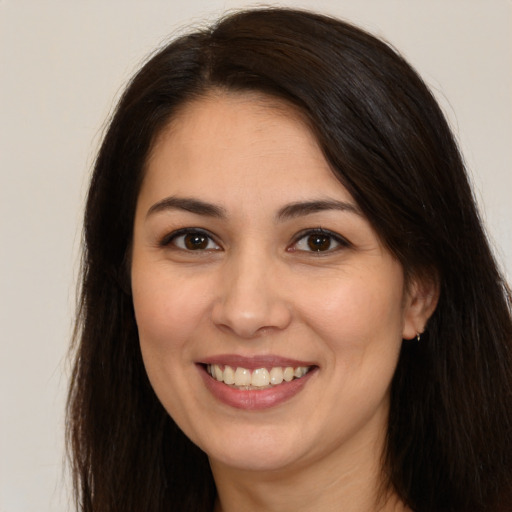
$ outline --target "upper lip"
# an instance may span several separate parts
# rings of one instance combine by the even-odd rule
[[[227,365],[233,367],[241,367],[250,370],[254,370],[260,368],[285,367],[306,367],[315,366],[315,364],[309,361],[305,361],[274,355],[260,355],[248,357],[235,354],[222,354],[205,358],[201,363],[207,365],[217,364],[218,365]]]

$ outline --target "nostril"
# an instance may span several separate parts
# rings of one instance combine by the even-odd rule
[[[281,330],[287,327],[291,320],[291,316],[288,306],[282,301],[276,298],[269,296],[265,297],[261,296],[257,297],[253,296],[251,301],[249,295],[242,297],[234,295],[228,298],[215,304],[212,313],[212,321],[218,328],[225,332],[233,334],[245,339],[257,338],[268,335],[276,330]]]

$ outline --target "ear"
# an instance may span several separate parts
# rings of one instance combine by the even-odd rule
[[[415,277],[411,279],[407,288],[404,306],[404,322],[402,335],[403,339],[412,339],[424,332],[428,320],[435,310],[438,302],[440,290],[438,275],[431,275],[427,277]]]

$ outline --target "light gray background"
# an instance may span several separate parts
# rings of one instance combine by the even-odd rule
[[[0,512],[70,511],[67,477],[63,468],[63,411],[69,370],[65,356],[72,327],[81,215],[87,179],[104,123],[122,87],[146,55],[176,30],[212,19],[223,10],[257,4],[245,1],[197,0],[73,0],[0,0],[0,321],[1,343],[0,368]],[[460,141],[492,239],[496,242],[498,257],[510,276],[512,272],[512,200],[511,144],[512,138],[512,3],[508,0],[312,0],[280,2],[324,11],[346,18],[386,38],[404,53],[436,93]]]

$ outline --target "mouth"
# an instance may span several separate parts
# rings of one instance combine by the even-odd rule
[[[206,364],[206,372],[217,381],[239,390],[260,390],[267,389],[302,378],[312,370],[314,366],[277,366],[249,369],[241,366],[233,367],[229,365],[213,364]]]
[[[232,355],[225,355],[211,358],[198,364],[205,386],[216,399],[224,404],[238,409],[253,410],[261,410],[275,407],[290,400],[301,392],[318,372],[319,366],[303,361],[298,361],[279,357],[265,356],[249,358]]]

